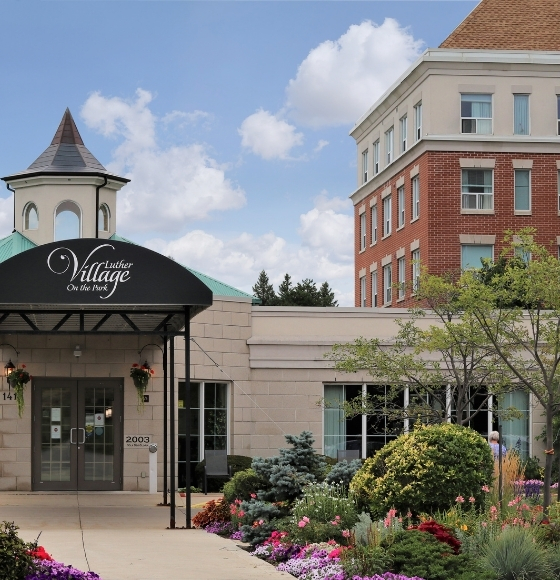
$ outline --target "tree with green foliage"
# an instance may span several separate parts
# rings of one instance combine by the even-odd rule
[[[264,269],[259,275],[257,282],[253,287],[253,292],[261,301],[261,306],[294,306],[329,307],[338,306],[338,302],[334,298],[334,293],[329,284],[325,281],[318,290],[316,283],[311,279],[305,279],[298,283],[294,286],[290,275],[286,273],[278,288],[277,294]]]
[[[277,297],[272,284],[271,284],[267,274],[263,269],[260,273],[256,283],[252,288],[253,294],[261,300],[261,306],[267,306],[274,305],[277,301]]]
[[[545,510],[550,505],[551,497],[550,487],[554,445],[553,432],[553,418],[560,410],[560,263],[556,254],[534,241],[535,230],[529,228],[516,233],[508,232],[506,238],[507,246],[501,254],[505,259],[502,269],[494,271],[492,276],[483,279],[476,271],[465,271],[457,283],[459,306],[484,335],[486,343],[490,345],[501,361],[503,370],[508,373],[510,382],[532,394],[544,410],[546,455],[543,500]],[[523,256],[525,265],[521,268],[515,256]]]

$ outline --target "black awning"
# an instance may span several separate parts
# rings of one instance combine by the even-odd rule
[[[172,335],[185,327],[185,307],[189,307],[190,317],[212,305],[212,291],[190,271],[172,260],[143,247],[113,240],[78,239],[51,243],[25,251],[0,264],[0,333],[112,333],[163,334],[164,325]]]

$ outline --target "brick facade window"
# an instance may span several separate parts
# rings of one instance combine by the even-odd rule
[[[367,227],[366,224],[366,216],[365,212],[360,215],[360,251],[361,251],[365,250],[366,246]]]
[[[461,133],[492,134],[492,94],[461,94]]]
[[[419,218],[420,208],[420,183],[419,176],[415,176],[412,180],[412,220],[415,220]]]
[[[462,209],[493,209],[493,170],[469,169],[462,169]]]
[[[474,245],[461,245],[461,269],[467,269],[472,268],[477,269],[481,267],[483,258],[493,260],[493,245],[488,245],[476,244]]]
[[[389,264],[383,267],[383,275],[384,297],[384,304],[390,305],[392,301],[392,266],[393,265]]]
[[[514,207],[515,211],[524,211],[529,212],[531,209],[531,198],[530,175],[530,170],[515,170],[514,175]]]
[[[372,293],[372,307],[378,307],[378,276],[377,271],[373,271],[371,275]]]
[[[392,206],[391,194],[383,200],[383,236],[385,237],[391,234]]]
[[[404,186],[400,186],[397,191],[398,215],[398,227],[400,228],[405,225],[405,193]]]
[[[378,218],[377,203],[371,209],[371,244],[373,245],[377,243],[378,239]]]
[[[412,289],[413,293],[416,293],[418,289],[420,274],[420,251],[421,250],[417,249],[411,252],[412,272]]]
[[[398,269],[398,300],[404,299],[405,295],[406,287],[406,270],[405,257],[399,258],[397,263]]]
[[[362,307],[366,307],[366,277],[364,276],[360,278],[360,306]]]

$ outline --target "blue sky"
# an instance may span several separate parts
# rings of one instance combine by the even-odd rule
[[[108,168],[133,180],[119,195],[117,232],[248,292],[263,268],[277,285],[286,271],[296,280],[309,277],[318,282],[328,280],[342,305],[353,305],[352,206],[347,196],[356,188],[355,143],[347,133],[357,119],[426,47],[437,47],[474,7],[477,1],[251,1],[32,1],[4,0],[0,3],[3,42],[0,49],[3,74],[0,151],[0,171],[4,176],[24,169],[48,146],[67,105],[71,109],[87,148]],[[7,235],[12,229],[12,205],[7,191],[0,191],[0,235]]]

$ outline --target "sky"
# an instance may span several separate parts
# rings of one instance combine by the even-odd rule
[[[4,176],[26,169],[50,143],[66,107],[70,108],[86,146],[108,170],[132,180],[117,194],[117,233],[249,293],[262,269],[276,287],[287,272],[295,282],[309,277],[319,284],[328,280],[341,306],[354,305],[352,192],[357,188],[356,145],[348,133],[356,121],[427,48],[437,47],[477,4],[477,0],[415,1],[283,1],[47,0],[1,0],[0,15],[3,26],[0,60],[3,80],[0,95],[0,174]],[[0,237],[10,234],[13,227],[13,202],[9,190],[0,190]]]

